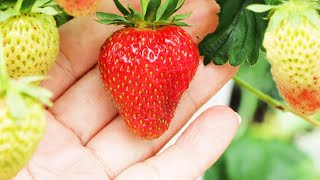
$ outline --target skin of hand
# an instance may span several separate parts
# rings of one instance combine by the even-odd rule
[[[94,16],[75,18],[60,28],[61,42],[61,50],[58,58],[50,75],[52,78],[41,84],[54,93],[54,106],[47,111],[48,122],[46,133],[34,156],[27,166],[16,176],[15,180],[85,180],[93,179],[97,180],[116,179],[126,180],[139,179],[195,179],[207,170],[221,155],[227,147],[235,134],[239,124],[239,119],[235,112],[227,107],[214,107],[207,110],[195,120],[175,143],[165,150],[158,154],[162,147],[183,127],[196,111],[216,93],[236,72],[238,68],[227,65],[217,66],[211,64],[205,67],[202,62],[203,57],[199,61],[200,65],[196,75],[189,88],[183,97],[168,132],[159,139],[152,141],[145,141],[136,137],[130,132],[122,121],[111,99],[105,91],[96,66],[99,48],[107,37],[120,27],[102,25],[94,21]],[[198,44],[206,34],[214,31],[218,22],[219,7],[213,0],[186,0],[186,4],[180,12],[193,12],[191,17],[185,21],[192,26],[185,28]],[[111,0],[102,0],[98,11],[117,13],[116,7]],[[121,0],[126,5],[129,1],[133,7],[139,7],[139,1]]]

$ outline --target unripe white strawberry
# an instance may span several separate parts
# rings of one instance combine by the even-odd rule
[[[38,145],[45,131],[46,119],[42,104],[30,97],[25,96],[23,99],[25,106],[26,114],[18,120],[11,115],[9,111],[8,105],[3,97],[0,100],[0,170],[0,180],[6,180],[11,178],[15,176],[26,164],[32,156]]]
[[[279,91],[288,104],[296,111],[303,114],[312,114],[318,111],[320,107],[320,17],[315,7],[317,6],[316,2],[309,0],[290,0],[292,1],[287,1],[280,5],[271,7],[272,11],[271,18],[265,35],[263,44],[266,50],[267,57],[272,66],[272,74]]]
[[[11,77],[16,79],[20,77],[33,76],[46,76],[53,65],[59,51],[59,34],[56,22],[53,16],[59,12],[54,9],[56,5],[53,0],[39,1],[28,1],[24,0],[21,5],[17,0],[15,7],[8,7],[0,10],[0,33],[4,39],[3,46],[4,55],[6,59],[7,71]]]
[[[6,64],[3,45],[4,43],[4,38],[0,35],[0,180],[8,180],[12,178],[25,166],[32,156],[45,131],[46,118],[45,114],[45,110],[42,104],[51,105],[50,99],[52,95],[46,90],[35,85],[38,82],[44,78],[32,76],[17,80],[10,79],[6,69]]]

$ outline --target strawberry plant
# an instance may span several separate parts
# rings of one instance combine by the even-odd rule
[[[24,1],[20,0],[12,3],[1,5],[0,24],[0,32],[4,38],[4,42],[3,47],[7,65],[8,71],[11,77],[16,78],[35,75],[47,75],[53,64],[58,54],[59,46],[59,35],[55,20],[53,16],[59,13],[55,8],[56,4],[52,0],[34,1]]]
[[[251,66],[255,65],[259,57],[259,53],[260,49],[266,52],[266,56],[272,66],[272,74],[279,91],[289,105],[287,106],[275,100],[263,93],[251,87],[248,83],[237,77],[233,77],[237,83],[251,91],[265,101],[279,109],[289,111],[316,125],[320,125],[320,123],[306,116],[317,112],[320,105],[318,101],[319,92],[318,79],[318,64],[317,59],[319,55],[317,52],[318,42],[316,41],[319,27],[318,1],[309,0],[305,1],[295,0],[290,0],[281,2],[273,0],[255,0],[237,1],[229,0],[227,1],[217,1],[221,5],[220,22],[217,31],[207,36],[200,45],[200,54],[205,56],[205,64],[209,64],[212,60],[216,65],[222,65],[228,62],[234,66],[240,65],[247,61]],[[270,19],[269,23],[263,17]],[[229,9],[234,6],[234,10]],[[270,11],[269,15],[265,12]],[[250,9],[259,13],[248,10]]]
[[[124,16],[106,13],[97,13],[98,22],[105,24],[109,24],[126,25],[126,27],[116,32],[107,39],[101,48],[98,65],[106,88],[110,93],[118,107],[119,111],[130,130],[143,139],[154,139],[160,137],[168,128],[173,117],[179,101],[182,95],[189,85],[196,72],[199,62],[199,54],[196,46],[192,39],[180,26],[188,26],[182,20],[188,17],[191,13],[180,15],[172,15],[182,7],[184,1],[169,0],[162,4],[160,0],[152,0],[148,3],[141,2],[142,12],[138,12],[129,6],[128,10],[121,5],[119,1],[115,0],[117,6]]]

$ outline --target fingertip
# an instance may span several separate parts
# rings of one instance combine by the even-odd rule
[[[191,143],[198,143],[202,141],[202,139],[206,139],[213,140],[212,137],[216,137],[224,134],[223,138],[229,137],[230,139],[234,136],[239,125],[239,115],[234,111],[230,108],[226,106],[216,106],[208,109],[199,116],[183,134],[179,140],[180,142],[188,145]]]
[[[223,119],[227,121],[230,120],[233,125],[235,121],[238,124],[240,124],[242,120],[241,121],[241,116],[239,116],[237,112],[234,111],[234,110],[227,106],[220,105],[218,106],[212,107],[207,110],[208,114],[209,113],[211,114],[208,116],[214,117],[218,117],[214,119],[220,118]]]
[[[178,140],[176,143],[191,155],[196,155],[196,158],[193,158],[193,160],[199,168],[204,171],[210,167],[219,158],[229,145],[235,135],[239,125],[239,118],[237,113],[230,108],[225,106],[216,106],[209,109],[200,115],[195,121],[184,133]],[[199,175],[204,172],[198,172]]]

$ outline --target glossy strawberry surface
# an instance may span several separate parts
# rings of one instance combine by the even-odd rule
[[[143,139],[154,139],[160,137],[168,128],[173,117],[179,101],[181,97],[188,87],[196,72],[199,62],[199,53],[196,45],[185,31],[179,27],[173,26],[168,26],[157,29],[146,29],[126,28],[116,32],[106,40],[101,49],[99,61],[99,68],[106,88],[110,93],[118,107],[119,111],[130,130]]]

